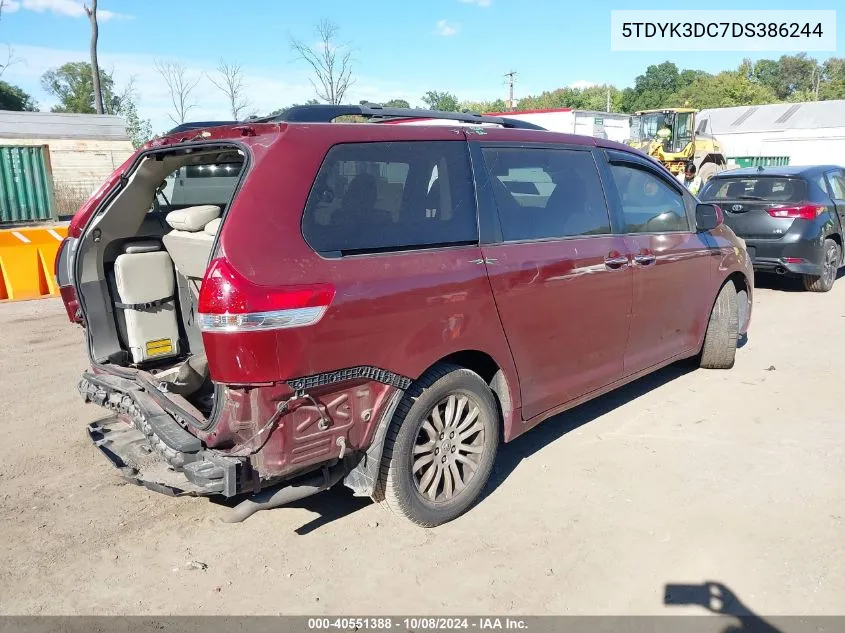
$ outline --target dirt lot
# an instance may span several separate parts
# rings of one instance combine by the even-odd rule
[[[236,526],[220,522],[225,509],[203,499],[171,499],[122,482],[87,439],[84,425],[104,416],[104,410],[82,403],[74,389],[84,362],[81,330],[69,324],[58,300],[0,305],[0,435],[0,535],[0,612],[7,614],[219,613],[474,614],[654,614],[704,611],[699,607],[664,606],[665,584],[721,581],[758,614],[845,614],[845,438],[842,369],[845,352],[845,283],[843,279],[829,295],[813,295],[776,288],[758,290],[750,338],[732,371],[691,371],[675,366],[549,422],[502,449],[488,497],[465,517],[436,530],[420,530],[340,488],[287,508],[261,513]]]

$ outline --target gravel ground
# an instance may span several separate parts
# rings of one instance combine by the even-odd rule
[[[107,412],[82,402],[74,389],[85,363],[81,329],[68,323],[59,300],[0,304],[0,398],[5,412],[0,427],[0,533],[8,545],[0,549],[0,613],[7,614],[608,614],[700,613],[702,607],[664,605],[667,583],[724,583],[748,608],[759,614],[844,614],[845,605],[845,425],[839,404],[844,346],[845,280],[829,294],[817,296],[778,286],[757,290],[751,333],[732,371],[706,371],[674,366],[548,422],[501,449],[495,475],[483,502],[458,521],[430,531],[416,528],[341,487],[286,508],[260,513],[240,525],[222,523],[225,508],[204,499],[174,499],[125,484],[88,440],[84,427]]]

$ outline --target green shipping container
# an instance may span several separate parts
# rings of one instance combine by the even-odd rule
[[[780,166],[784,166],[789,165],[789,156],[777,156],[775,157],[728,157],[728,162],[733,161],[740,167],[754,167],[761,166],[765,167]]]
[[[53,187],[50,172],[47,146],[0,146],[0,224],[22,223],[54,219]]]

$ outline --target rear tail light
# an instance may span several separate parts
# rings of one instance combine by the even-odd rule
[[[769,215],[776,218],[782,218],[805,219],[810,220],[814,219],[825,211],[826,207],[822,205],[814,205],[806,204],[804,205],[774,207],[766,210]]]
[[[198,304],[199,329],[206,332],[246,332],[301,327],[315,324],[322,318],[334,298],[335,290],[330,284],[269,288],[254,284],[241,275],[223,258],[213,260],[202,284]]]
[[[786,257],[782,258],[783,263],[792,264],[801,264],[806,263],[807,260],[803,259],[805,258],[790,257]]]

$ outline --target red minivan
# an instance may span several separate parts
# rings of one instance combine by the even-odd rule
[[[698,203],[664,168],[635,150],[605,140],[547,132],[506,118],[361,106],[299,106],[276,118],[203,128],[187,126],[148,144],[116,171],[75,216],[55,266],[69,316],[85,325],[91,366],[78,387],[85,399],[113,410],[117,417],[88,427],[93,441],[129,480],[166,493],[245,498],[229,517],[239,521],[257,509],[282,505],[343,482],[357,494],[386,501],[394,511],[425,527],[457,518],[477,500],[491,472],[499,441],[510,441],[539,422],[682,358],[696,357],[703,368],[730,368],[750,318],[753,275],[744,245],[723,222],[720,208]],[[438,117],[443,125],[384,125],[401,118]],[[333,123],[346,114],[368,117],[369,123]]]

